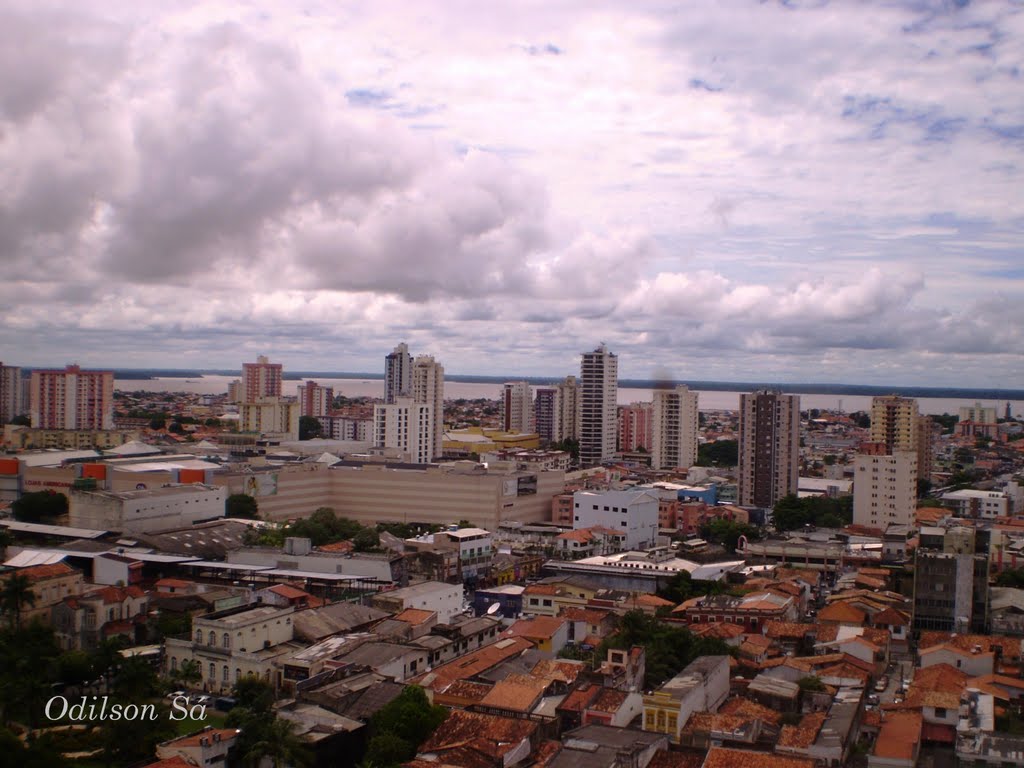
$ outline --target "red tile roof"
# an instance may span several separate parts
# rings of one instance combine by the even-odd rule
[[[76,573],[75,569],[63,562],[58,563],[30,566],[23,568],[17,570],[18,575],[26,576],[30,581],[35,581],[66,576]]]
[[[713,747],[709,751],[703,763],[702,768],[814,768],[815,762],[808,758],[784,756],[769,753],[717,747]]]
[[[913,758],[916,747],[920,742],[923,722],[922,716],[919,712],[906,711],[892,713],[886,717],[882,724],[874,746],[873,754],[878,757],[902,760],[909,760]]]

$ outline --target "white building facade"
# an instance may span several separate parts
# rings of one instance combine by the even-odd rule
[[[433,407],[429,404],[414,402],[412,398],[400,397],[392,404],[379,404],[374,406],[373,443],[375,447],[396,448],[408,454],[410,461],[416,463],[431,463],[435,457],[435,448]]]
[[[581,360],[580,423],[580,461],[583,466],[592,466],[614,459],[617,446],[617,400],[618,366],[617,356],[607,350],[603,343],[592,352],[584,353]]]
[[[699,421],[698,394],[682,384],[671,390],[658,390],[654,392],[653,405],[653,416],[652,467],[658,469],[687,468],[696,464],[697,460]]]
[[[580,529],[601,526],[625,534],[624,547],[628,549],[646,549],[656,545],[659,525],[658,496],[650,491],[633,491],[576,492],[573,497],[573,528]]]
[[[533,397],[532,389],[529,383],[525,381],[504,383],[502,391],[501,402],[501,411],[502,429],[508,432],[530,433],[534,432],[534,420]]]
[[[433,447],[431,456],[439,458],[443,454],[444,408],[444,369],[442,365],[434,360],[433,356],[417,356],[413,362],[411,381],[413,401],[431,406]]]
[[[854,509],[853,520],[855,524],[884,529],[891,524],[908,525],[913,526],[916,507],[917,451],[896,451],[886,455],[858,455],[855,460],[854,481],[853,485]]]

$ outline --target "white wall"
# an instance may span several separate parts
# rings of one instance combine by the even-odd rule
[[[637,491],[608,491],[603,493],[579,492],[574,494],[573,525],[574,529],[589,528],[595,526],[603,526],[626,534],[625,547],[629,549],[642,549],[656,545],[658,529],[658,500],[656,494]]]

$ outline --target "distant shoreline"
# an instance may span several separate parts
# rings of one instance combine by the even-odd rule
[[[677,384],[685,384],[693,389],[708,391],[754,391],[760,389],[775,389],[794,394],[814,394],[874,396],[895,394],[907,397],[991,400],[1024,400],[1024,389],[931,387],[846,384],[803,382],[739,382],[683,380],[619,379],[619,386],[623,388],[652,389],[671,387]],[[191,379],[206,376],[241,376],[238,370],[171,370],[149,369],[114,369],[115,379],[123,381],[135,380],[144,381],[165,378]],[[560,380],[558,377],[520,376],[488,376],[445,373],[446,380],[455,382],[500,384],[507,381],[527,381],[533,385],[550,385]],[[353,372],[298,371],[285,373],[283,379],[296,381],[310,379],[350,379],[383,380],[383,373]]]

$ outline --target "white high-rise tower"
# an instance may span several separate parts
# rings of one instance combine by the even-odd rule
[[[392,404],[400,397],[408,397],[412,395],[412,388],[411,381],[413,360],[406,343],[399,343],[393,351],[385,357],[385,404]]]
[[[432,414],[433,456],[435,460],[441,458],[443,451],[442,445],[444,426],[444,369],[442,365],[434,360],[433,356],[417,356],[412,365],[411,386],[413,400],[417,403],[423,403],[432,407]]]
[[[686,385],[679,385],[673,390],[655,390],[653,402],[653,417],[652,466],[657,469],[688,468],[696,464],[698,443],[698,392],[690,391]]]
[[[583,466],[592,466],[613,459],[616,451],[618,362],[616,355],[610,353],[603,343],[592,352],[583,353],[581,364],[580,419],[580,461]]]

